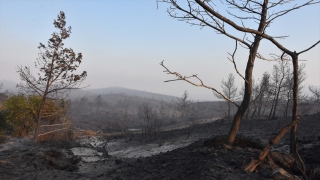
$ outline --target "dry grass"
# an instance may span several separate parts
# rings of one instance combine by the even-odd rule
[[[69,130],[65,131],[60,131],[47,134],[39,136],[39,139],[37,139],[41,142],[46,141],[50,141],[50,140],[52,141],[62,139],[66,140],[70,140],[74,139],[73,136],[73,132],[72,130]]]
[[[93,136],[97,135],[97,132],[95,132],[91,130],[86,130],[82,133],[84,133],[84,135],[89,135]]]
[[[84,137],[85,136],[100,136],[105,137],[109,135],[110,134],[105,133],[97,132],[90,130],[75,130],[77,129],[73,130],[73,139],[79,139]]]

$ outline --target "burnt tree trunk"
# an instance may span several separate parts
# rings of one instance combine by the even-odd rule
[[[271,109],[269,114],[268,119],[271,119],[274,108],[275,101],[276,97],[275,97],[274,97],[271,104]],[[276,94],[274,95],[276,96]]]
[[[262,98],[264,96],[265,92],[265,90],[262,90],[261,94],[259,95],[258,102],[257,117],[258,120],[260,117],[262,106],[263,103]]]
[[[294,51],[291,55],[292,60],[293,64],[293,76],[294,80],[293,87],[293,101],[292,118],[293,123],[295,120],[299,118],[298,113],[298,95],[299,87],[298,89],[299,83],[299,73],[298,58],[298,54]],[[291,128],[290,137],[290,153],[293,154],[296,152],[296,146],[295,144],[296,140],[296,136],[297,124],[296,124]]]
[[[266,109],[268,106],[269,100],[269,96],[268,96],[264,104],[263,113],[262,111],[262,116],[264,116]]]
[[[287,100],[285,109],[284,113],[284,117],[287,117],[288,115],[288,110],[290,102],[290,101],[289,97],[288,100]]]
[[[284,79],[284,73],[283,71],[283,75],[279,83],[279,85],[276,96],[275,103],[272,116],[271,118],[272,120],[275,116],[275,115],[277,108],[279,97],[281,91],[283,79]]]
[[[253,159],[247,164],[242,167],[243,170],[251,173],[263,162],[269,153],[271,147],[274,145],[278,144],[278,143],[280,140],[286,133],[287,132],[297,124],[299,120],[299,116],[292,121],[292,122],[285,126],[279,131],[277,135],[270,139],[268,144],[260,153],[258,158],[257,159]]]
[[[46,94],[42,97],[41,106],[40,104],[40,109],[38,111],[36,125],[34,136],[34,142],[38,142],[38,137],[40,130],[41,120],[44,107],[47,96],[47,94]]]
[[[272,115],[270,119],[272,119],[276,116],[275,115],[277,108],[278,101],[280,92],[280,88],[279,88],[277,93],[275,101]]]
[[[228,111],[227,120],[230,120],[231,112],[231,104],[228,100],[227,105],[228,103]]]
[[[254,118],[255,112],[256,114],[257,109],[255,108],[251,116],[251,120],[255,119]]]
[[[250,49],[250,53],[248,59],[245,74],[245,78],[248,82],[245,83],[245,88],[243,100],[235,115],[234,116],[232,124],[228,133],[227,144],[232,145],[235,139],[241,123],[242,118],[249,106],[252,93],[252,76],[254,64],[255,59],[260,42],[262,38],[260,35],[255,35],[254,41]],[[264,1],[262,9],[260,22],[259,24],[258,31],[262,33],[263,32],[266,25],[266,19],[268,7],[268,1]]]
[[[250,53],[247,64],[245,74],[245,78],[248,82],[249,83],[245,83],[245,91],[244,95],[243,100],[235,115],[234,116],[231,128],[230,129],[228,135],[227,144],[232,145],[235,139],[237,133],[239,129],[241,121],[244,115],[250,104],[250,100],[252,92],[252,75],[254,64],[255,57],[261,40],[261,36],[255,35],[255,40],[251,49],[250,48]],[[264,27],[264,23],[263,25],[259,25]],[[259,30],[264,28],[259,28]]]

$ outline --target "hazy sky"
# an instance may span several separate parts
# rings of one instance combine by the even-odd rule
[[[88,76],[84,85],[90,84],[90,89],[117,86],[177,96],[181,96],[184,90],[188,90],[193,100],[211,100],[215,99],[210,90],[193,86],[184,82],[176,82],[164,83],[164,81],[175,77],[165,74],[159,63],[164,60],[166,66],[173,71],[177,71],[184,75],[197,74],[208,85],[220,89],[221,80],[227,77],[229,73],[236,73],[231,62],[227,59],[228,53],[234,50],[235,42],[222,35],[218,35],[212,29],[193,26],[169,17],[166,11],[168,4],[160,3],[158,8],[155,0],[124,0],[120,1],[114,0],[105,1],[99,0],[35,1],[23,0],[0,0],[0,80],[20,81],[19,76],[15,68],[20,65],[33,67],[39,52],[37,48],[40,42],[46,44],[52,33],[56,30],[53,25],[53,20],[57,18],[59,11],[65,11],[67,26],[72,26],[72,33],[65,43],[65,47],[72,47],[75,52],[83,52],[83,62],[80,66],[79,71],[87,70]],[[278,19],[267,29],[267,33],[274,36],[287,35],[290,37],[279,41],[290,50],[302,51],[320,39],[320,5],[318,4],[294,11]],[[305,59],[307,75],[306,85],[320,85],[320,44],[317,47],[306,53],[301,55],[299,59]],[[265,70],[271,72],[273,65],[277,62],[270,62],[257,59],[254,70],[254,76],[257,80]],[[240,73],[244,73],[248,52],[240,47],[235,57]],[[263,39],[259,51],[266,56],[271,53],[280,53],[274,45]],[[236,75],[236,80],[239,90],[243,82],[240,77]],[[256,29],[257,24],[247,22],[247,26]],[[219,12],[225,14],[225,8],[219,8]],[[302,0],[296,0],[297,3],[306,2]],[[240,37],[244,36],[239,33],[234,33]],[[230,32],[235,32],[229,28]],[[35,69],[34,74],[38,73]]]

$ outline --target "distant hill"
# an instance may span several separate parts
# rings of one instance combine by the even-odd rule
[[[158,100],[169,101],[174,100],[177,98],[174,96],[166,95],[155,93],[144,91],[131,89],[119,87],[110,87],[106,88],[94,89],[88,90],[84,90],[90,94],[94,94],[98,95],[99,94],[103,95],[108,94],[124,94],[132,96],[136,96],[144,98],[156,99]]]
[[[125,94],[131,96],[137,96],[143,98],[158,99],[156,100],[171,101],[172,99],[176,100],[175,96],[166,95],[155,93],[144,91],[131,89],[120,87],[107,87],[109,88],[89,89],[82,89],[74,90],[69,94],[71,98],[77,98],[85,96],[103,95],[110,94]],[[4,80],[0,80],[0,84],[2,83],[3,85],[1,90],[0,91],[3,92],[7,90],[11,92],[16,93],[20,90],[15,87],[18,83],[11,81]]]

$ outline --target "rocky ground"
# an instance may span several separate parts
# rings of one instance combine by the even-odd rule
[[[268,139],[272,137],[286,124],[290,122],[290,118],[281,118],[272,120],[243,120],[235,146],[231,148],[223,146],[220,140],[227,134],[231,121],[222,120],[194,125],[189,127],[167,130],[160,133],[153,139],[149,139],[138,134],[132,133],[101,137],[89,136],[71,142],[67,141],[60,141],[40,143],[33,143],[30,136],[20,139],[8,138],[0,144],[0,179],[88,179],[270,179],[273,171],[281,166],[290,173],[302,177],[297,172],[282,166],[282,164],[277,162],[277,158],[290,157],[288,153],[289,135],[285,135],[278,145],[273,148],[270,157],[275,161],[267,160],[253,173],[244,173],[241,168],[253,158],[256,158]],[[298,145],[303,159],[306,163],[308,169],[320,164],[320,114],[309,116],[303,116],[298,127]],[[320,179],[319,172],[314,179]]]

